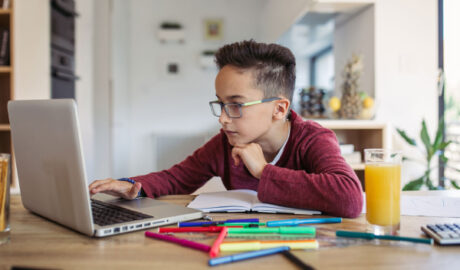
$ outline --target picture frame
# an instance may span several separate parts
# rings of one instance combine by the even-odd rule
[[[205,19],[204,22],[204,38],[205,40],[214,41],[218,41],[223,39],[223,20],[219,18],[216,18],[212,19]]]

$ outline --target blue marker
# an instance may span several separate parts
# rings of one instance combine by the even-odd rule
[[[294,219],[284,220],[270,221],[266,222],[266,226],[268,227],[289,226],[296,226],[301,224],[305,224],[326,223],[340,223],[342,222],[342,218],[313,218],[311,219]]]
[[[211,226],[215,226],[219,224],[230,223],[259,223],[259,219],[257,218],[253,219],[230,219],[222,221],[199,222],[183,222],[179,223],[178,227],[194,227]]]
[[[281,246],[283,247],[278,247],[274,248],[266,249],[255,251],[236,254],[233,255],[216,258],[211,259],[207,262],[211,266],[239,261],[265,256],[280,253],[286,251],[290,249],[288,246]]]

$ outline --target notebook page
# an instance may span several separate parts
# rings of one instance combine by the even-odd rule
[[[295,214],[312,215],[317,214],[321,214],[321,212],[319,211],[314,210],[310,210],[295,208],[286,207],[272,204],[264,203],[262,203],[259,201],[254,203],[253,204],[252,210],[257,212],[272,213],[278,213]]]
[[[231,190],[229,191],[216,192],[208,193],[203,193],[197,196],[188,206],[188,207],[200,210],[206,212],[241,212],[250,211],[251,207],[251,203],[254,197],[257,198],[257,192],[250,190]]]

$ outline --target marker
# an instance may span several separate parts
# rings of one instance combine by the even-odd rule
[[[291,249],[318,249],[318,242],[313,239],[311,240],[291,240],[269,241],[248,241],[232,242],[222,243],[220,246],[220,251],[247,251],[258,250],[277,247],[283,246],[287,246]]]
[[[388,235],[377,235],[370,233],[361,232],[347,231],[342,231],[338,230],[337,232],[336,230],[336,236],[343,237],[359,238],[370,239],[394,240],[401,241],[406,241],[411,242],[428,244],[432,245],[433,243],[433,239],[429,238],[417,238],[407,237]]]
[[[263,256],[266,256],[275,254],[289,250],[289,247],[285,246],[281,247],[280,247],[249,252],[236,254],[212,259],[209,260],[208,263],[211,266],[239,261],[255,258]]]
[[[266,222],[266,226],[268,227],[289,226],[296,226],[302,224],[307,224],[328,223],[341,223],[343,218],[339,218],[335,217],[333,218],[321,218],[301,219],[294,219],[282,220],[270,221]]]
[[[159,228],[159,233],[180,233],[199,232],[221,232],[224,227],[210,226],[208,227],[193,227],[173,228]],[[231,226],[234,228],[243,228],[243,226]]]
[[[301,227],[286,227],[264,228],[228,228],[228,233],[231,234],[250,234],[269,233],[290,234],[312,234],[314,235],[316,231],[316,227],[303,226]]]
[[[182,239],[167,235],[154,233],[149,231],[145,231],[145,236],[161,240],[178,244],[183,246],[188,247],[206,252],[209,252],[211,249],[211,247],[207,245],[196,242],[190,241],[191,240]]]
[[[292,262],[297,265],[300,269],[305,270],[314,270],[314,268],[307,264],[302,261],[288,250],[287,251],[283,251],[282,254]]]
[[[217,256],[219,253],[221,243],[222,243],[226,236],[228,232],[228,228],[224,226],[219,235],[213,244],[209,252],[210,257],[212,258],[217,257]]]
[[[219,224],[230,223],[258,223],[260,219],[256,218],[254,219],[230,219],[222,221],[218,221],[198,222],[183,222],[178,224],[179,227],[194,227],[211,226],[215,226]]]
[[[234,226],[247,227],[254,227],[265,226],[266,224],[267,223],[253,222],[246,222],[244,223],[227,223],[217,224],[217,226],[223,226],[230,227]]]

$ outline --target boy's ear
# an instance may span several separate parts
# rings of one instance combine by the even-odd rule
[[[274,119],[278,120],[283,119],[285,119],[288,113],[289,113],[290,101],[288,100],[289,99],[283,98],[280,100],[275,101],[275,106],[273,114]]]

